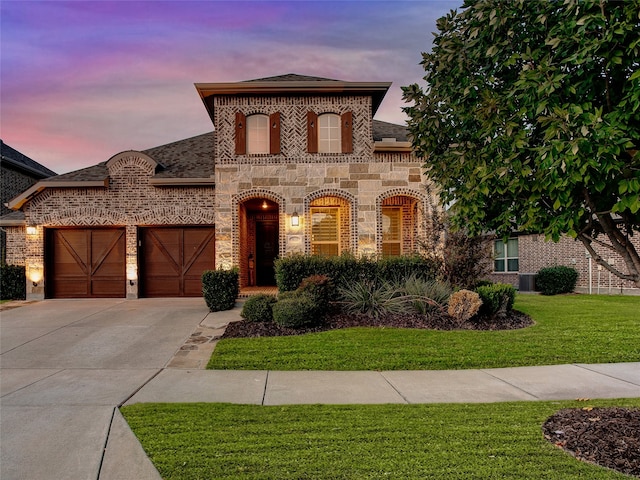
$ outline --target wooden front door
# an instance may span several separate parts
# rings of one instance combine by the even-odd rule
[[[275,280],[274,261],[278,255],[279,239],[279,230],[277,221],[266,221],[256,220],[256,275],[257,285],[261,286],[274,285],[276,284]]]
[[[140,282],[141,296],[148,297],[196,297],[202,295],[202,287],[201,278],[203,271],[215,268],[215,236],[213,227],[157,227],[153,228],[140,228],[140,236],[141,256],[140,265]]]
[[[125,268],[126,248],[124,228],[72,228],[70,229],[47,229],[46,234],[46,246],[47,268],[46,274],[47,298],[93,298],[126,297],[126,272]]]

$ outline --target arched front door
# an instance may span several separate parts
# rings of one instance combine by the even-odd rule
[[[279,253],[279,206],[276,202],[263,198],[252,198],[240,204],[239,212],[240,224],[240,257],[241,271],[240,278],[241,286],[271,286],[276,284],[275,279],[274,262]]]

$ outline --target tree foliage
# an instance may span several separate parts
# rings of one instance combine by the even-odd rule
[[[425,161],[426,174],[440,187],[441,202],[451,206],[454,224],[467,228],[471,234],[489,230],[506,237],[513,231],[543,233],[555,242],[565,233],[582,241],[595,259],[613,273],[640,286],[640,258],[630,239],[640,228],[640,0],[617,2],[596,0],[537,1],[529,0],[466,0],[460,12],[452,11],[438,21],[432,52],[423,54],[426,88],[415,85],[403,88],[405,100],[413,104],[405,108],[416,153]],[[594,250],[594,245],[602,245],[622,256],[628,272],[609,264]]]

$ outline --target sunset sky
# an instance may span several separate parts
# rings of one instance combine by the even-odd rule
[[[1,0],[0,5],[1,31],[1,90],[0,137],[7,144],[60,174],[104,161],[124,150],[142,150],[207,132],[213,128],[193,84],[197,82],[231,82],[292,73],[352,81],[389,81],[394,82],[375,118],[381,120],[404,124],[400,86],[422,81],[421,52],[430,50],[436,19],[462,4],[462,0],[366,1],[21,1]]]

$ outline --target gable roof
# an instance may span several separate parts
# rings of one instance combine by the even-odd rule
[[[18,169],[31,176],[37,178],[46,178],[57,174],[56,173],[32,159],[23,154],[6,144],[0,138],[0,152],[1,162],[10,165],[14,168]]]

